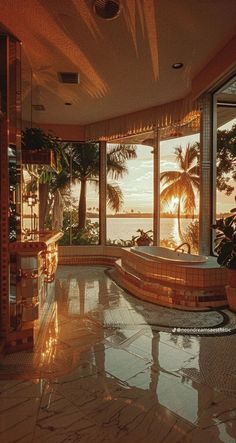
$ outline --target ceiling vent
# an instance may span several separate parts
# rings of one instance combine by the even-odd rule
[[[80,80],[79,73],[77,72],[59,72],[58,75],[60,82],[67,84],[79,84]]]
[[[34,110],[35,111],[45,111],[45,109],[44,105],[40,104],[33,104],[32,107]]]
[[[106,20],[111,20],[116,18],[119,16],[121,8],[120,1],[118,0],[95,0],[93,5],[93,9],[95,13],[98,17],[103,19]]]

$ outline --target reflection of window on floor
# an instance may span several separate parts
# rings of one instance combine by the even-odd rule
[[[161,184],[160,191],[161,216],[160,223],[160,244],[165,247],[174,248],[182,242],[186,242],[190,244],[192,253],[198,253],[199,224],[198,220],[199,208],[199,170],[198,166],[199,158],[199,134],[192,135],[164,141],[161,142],[160,157]]]
[[[133,237],[138,235],[137,230],[142,228],[145,232],[153,229],[153,156],[152,154],[153,148],[149,146],[137,145],[118,145],[108,144],[107,149],[107,189],[108,193],[107,212],[107,244],[125,246],[129,246]]]

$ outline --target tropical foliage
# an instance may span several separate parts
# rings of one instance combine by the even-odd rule
[[[152,230],[144,231],[143,229],[139,229],[137,230],[138,234],[137,236],[133,236],[132,238],[132,242],[133,244],[144,245],[148,245],[152,243],[153,241],[153,232]]]
[[[230,212],[233,214],[225,218],[218,219],[212,227],[214,229],[216,229],[215,247],[215,251],[218,256],[217,260],[220,265],[230,269],[236,269],[236,208],[234,208]]]
[[[23,149],[34,150],[44,150],[53,149],[54,142],[53,144],[54,138],[52,135],[47,134],[40,128],[30,127],[32,128],[25,128],[22,132],[22,147]]]
[[[236,124],[234,124],[231,129],[227,130],[218,130],[217,133],[217,188],[219,191],[223,191],[226,195],[230,195],[235,188],[229,183],[230,179],[236,180]]]
[[[171,238],[166,238],[160,239],[160,246],[163,247],[171,249],[175,249],[177,246],[177,244],[173,236],[169,237]]]
[[[198,253],[199,247],[199,220],[195,220],[188,224],[188,225],[185,232],[184,233],[184,241],[190,244],[191,246],[191,252],[196,253]]]
[[[64,234],[62,238],[60,239],[59,244],[62,245],[70,245],[68,244],[83,245],[93,244],[95,245],[99,243],[99,222],[93,222],[89,219],[87,219],[84,229],[79,229],[77,221],[72,223],[71,225],[72,217],[69,211],[64,212],[63,225],[63,230]],[[76,219],[77,220],[77,216]]]
[[[65,203],[65,209],[72,204],[70,192],[69,191],[72,185],[79,184],[79,197],[77,203],[77,215],[76,220],[73,214],[73,225],[69,226],[69,217],[65,216],[63,228],[65,233],[65,238],[62,242],[69,241],[69,230],[74,243],[81,244],[94,243],[98,243],[98,224],[90,221],[87,217],[87,196],[88,184],[93,185],[96,190],[99,191],[100,153],[99,143],[80,143],[75,142],[70,144],[64,144],[63,149],[64,155],[61,159],[61,166],[59,174],[52,171],[45,170],[40,179],[40,196],[43,218],[47,223],[50,217],[48,216],[53,204],[55,191],[59,190]],[[111,145],[107,152],[107,202],[109,207],[116,212],[121,209],[123,202],[123,195],[121,190],[116,181],[128,172],[126,162],[128,160],[136,157],[136,147],[132,145]]]
[[[31,127],[33,128],[25,128],[22,132],[22,148],[28,150],[36,150],[40,151],[45,150],[50,150],[54,153],[55,165],[55,169],[60,173],[65,163],[69,164],[68,163],[66,152],[64,148],[62,140],[54,135],[49,133],[47,134],[40,128]]]
[[[112,240],[108,239],[107,244],[108,245],[123,247],[129,247],[133,246],[133,241],[129,239],[128,240],[122,239],[118,239]]]
[[[87,186],[88,183],[93,184],[98,191],[99,187],[99,176],[100,166],[99,143],[73,143],[70,153],[72,160],[72,168],[73,174],[72,179],[73,183],[80,183],[80,194],[78,208],[78,229],[84,229],[86,221],[87,204],[86,206]],[[116,145],[107,150],[107,179],[116,180],[123,177],[128,172],[127,170],[126,161],[133,158],[136,158],[136,150],[135,146],[129,145]],[[109,207],[116,212],[121,209],[123,202],[123,197],[122,192],[119,186],[111,182],[107,182],[107,202]]]
[[[49,169],[51,168],[41,166],[40,168],[35,166],[33,168],[28,165],[28,172],[34,177],[36,171],[39,181],[39,198],[40,202],[39,211],[39,229],[43,231],[49,218],[49,212],[53,202],[53,192],[55,192],[58,174],[61,174],[64,170],[68,169],[69,161],[65,145],[60,138],[57,137],[52,134],[47,134],[40,128],[30,127],[32,128],[25,128],[22,132],[22,147],[24,150],[37,151],[51,150],[53,152],[54,160],[54,169]],[[32,185],[36,181],[32,181],[31,187],[33,191]]]
[[[180,239],[183,240],[183,235],[181,227],[181,215],[186,214],[194,216],[194,212],[196,207],[196,194],[198,193],[200,184],[199,177],[199,147],[197,143],[191,145],[188,144],[185,150],[180,146],[175,149],[176,161],[179,170],[163,171],[161,174],[161,185],[164,187],[160,195],[161,205],[163,207],[175,198],[178,200],[177,208],[178,218],[178,230]]]

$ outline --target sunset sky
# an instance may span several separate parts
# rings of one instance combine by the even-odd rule
[[[120,185],[125,195],[125,209],[144,212],[152,212],[153,186],[153,154],[151,154],[153,149],[147,146],[137,145],[137,151],[138,159],[129,161],[129,175],[124,178],[120,183]],[[177,170],[177,166],[174,153],[175,147],[180,145],[184,148],[188,143],[192,143],[198,140],[198,135],[183,137],[181,139],[177,139],[161,142],[161,152],[160,161],[161,171],[168,170]],[[166,209],[167,212],[173,210],[173,205],[169,205]]]
[[[127,164],[129,173],[118,182],[117,182],[122,190],[124,198],[124,203],[121,213],[122,211],[147,212],[152,212],[153,208],[153,160],[152,147],[137,145],[137,159],[128,161]],[[183,149],[190,143],[191,144],[199,140],[199,134],[193,135],[161,142],[161,171],[168,170],[177,170],[177,165],[175,161],[175,156],[174,152],[176,147],[181,145]],[[227,197],[222,193],[217,192],[217,213],[227,211],[235,205],[234,198],[235,193],[228,197]],[[99,207],[98,195],[95,190],[90,186],[88,186],[88,191],[87,208]],[[79,185],[75,185],[72,196],[78,198]],[[229,129],[236,120],[235,120],[220,128],[223,129]],[[166,209],[166,211],[173,211],[173,205],[169,205]]]

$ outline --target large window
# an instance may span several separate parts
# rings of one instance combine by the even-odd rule
[[[139,236],[138,230],[142,230],[152,237],[153,223],[153,148],[149,146],[137,145],[118,145],[108,144],[107,149],[107,244],[111,244],[123,246],[129,246],[132,242],[132,238]]]
[[[166,140],[161,142],[160,155],[160,168],[161,176],[160,199],[161,207],[160,230],[160,242],[161,246],[173,248],[184,242],[188,242],[191,248],[191,252],[198,253],[198,240],[199,224],[198,220],[199,208],[199,134],[193,135]]]
[[[217,142],[216,157],[216,218],[220,218],[228,214],[233,207],[235,207],[235,200],[236,190],[235,186],[236,172],[236,79],[234,78],[219,90],[215,95],[216,103],[217,107],[216,120],[217,133],[216,138]]]
[[[60,242],[61,245],[94,245],[99,244],[100,232],[100,197],[105,199],[104,195],[99,196],[100,182],[100,148],[99,143],[84,143],[74,142],[64,144],[65,158],[63,162],[63,167],[59,174],[54,174],[48,192],[49,211],[45,211],[45,218],[48,228],[60,228],[64,231],[64,235]],[[106,197],[106,245],[128,246],[135,244],[141,232],[148,233],[149,237],[153,238],[153,176],[154,162],[154,150],[152,146],[120,144],[107,144],[106,157],[107,178]],[[165,140],[161,142],[160,157],[160,198],[161,207],[160,230],[161,246],[173,248],[183,242],[190,243],[192,253],[198,253],[199,213],[199,134]]]
[[[59,174],[55,174],[51,183],[51,187],[50,192],[52,201],[51,210],[51,219],[52,227],[61,227],[65,234],[59,243],[63,245],[95,245],[99,243],[99,191],[100,169],[100,152],[99,143],[84,143],[75,142],[64,144],[65,157],[62,170]],[[62,226],[58,226],[58,221],[62,218]]]

